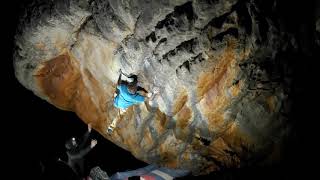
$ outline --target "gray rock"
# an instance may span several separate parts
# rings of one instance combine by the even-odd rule
[[[295,37],[287,34],[279,28],[274,17],[268,16],[274,12],[273,6],[262,6],[260,1],[221,0],[217,1],[194,0],[156,1],[141,0],[105,1],[100,0],[88,1],[68,1],[35,2],[26,8],[25,16],[21,17],[21,24],[16,35],[15,72],[20,83],[48,102],[62,109],[75,111],[83,121],[92,123],[95,129],[111,141],[131,152],[136,157],[147,162],[190,170],[195,174],[204,174],[225,168],[238,167],[266,162],[270,157],[273,162],[279,160],[271,155],[281,144],[287,137],[291,128],[283,112],[291,111],[287,96],[291,86],[290,66],[278,55],[280,51],[284,51],[295,46]],[[155,87],[160,88],[160,95],[153,102],[152,107],[146,104],[136,105],[128,110],[112,136],[106,135],[106,128],[117,115],[117,111],[112,104],[114,88],[119,74],[119,69],[126,73],[137,74],[141,85],[150,91]]]

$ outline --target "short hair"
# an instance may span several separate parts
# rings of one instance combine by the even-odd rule
[[[129,83],[131,84],[128,84],[127,88],[128,86],[128,90],[131,94],[135,94],[136,93],[138,88],[137,89],[137,85],[133,84]]]

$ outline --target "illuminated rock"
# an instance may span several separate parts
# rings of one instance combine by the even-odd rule
[[[287,35],[283,35],[272,19],[264,12],[272,12],[272,3],[261,6],[254,1],[250,2],[234,0],[206,1],[202,0],[189,1],[183,0],[157,2],[144,0],[111,1],[70,1],[72,0],[30,4],[27,8],[27,14],[21,18],[21,23],[16,36],[15,67],[16,76],[20,83],[48,102],[63,110],[73,111],[86,123],[92,123],[94,128],[107,139],[130,152],[137,158],[149,163],[155,163],[173,168],[177,167],[191,170],[195,174],[204,174],[224,168],[237,167],[259,163],[271,163],[281,158],[282,142],[289,134],[290,126],[285,115],[289,112],[290,108],[287,98],[290,67],[278,57],[278,52],[288,47]],[[141,84],[147,91],[155,87],[160,87],[160,95],[150,107],[147,103],[130,107],[120,121],[112,136],[107,135],[106,128],[117,115],[118,111],[113,105],[113,98],[120,67],[124,72],[137,74]]]

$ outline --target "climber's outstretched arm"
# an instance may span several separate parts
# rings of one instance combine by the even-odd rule
[[[120,69],[119,79],[118,77],[117,85],[120,85],[121,81],[121,74],[122,74]]]

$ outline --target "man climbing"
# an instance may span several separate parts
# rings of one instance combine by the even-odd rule
[[[158,92],[158,89],[154,89],[154,93],[149,93],[143,88],[139,86],[138,85],[137,75],[130,75],[130,76],[123,73],[120,68],[120,73],[117,84],[117,88],[116,92],[114,96],[114,106],[119,109],[119,113],[118,117],[113,120],[111,124],[108,128],[107,133],[111,134],[116,126],[117,122],[120,118],[121,115],[124,114],[127,109],[128,108],[133,105],[137,104],[142,103],[146,100],[147,100],[151,101],[155,96]],[[122,80],[122,73],[125,76]]]

